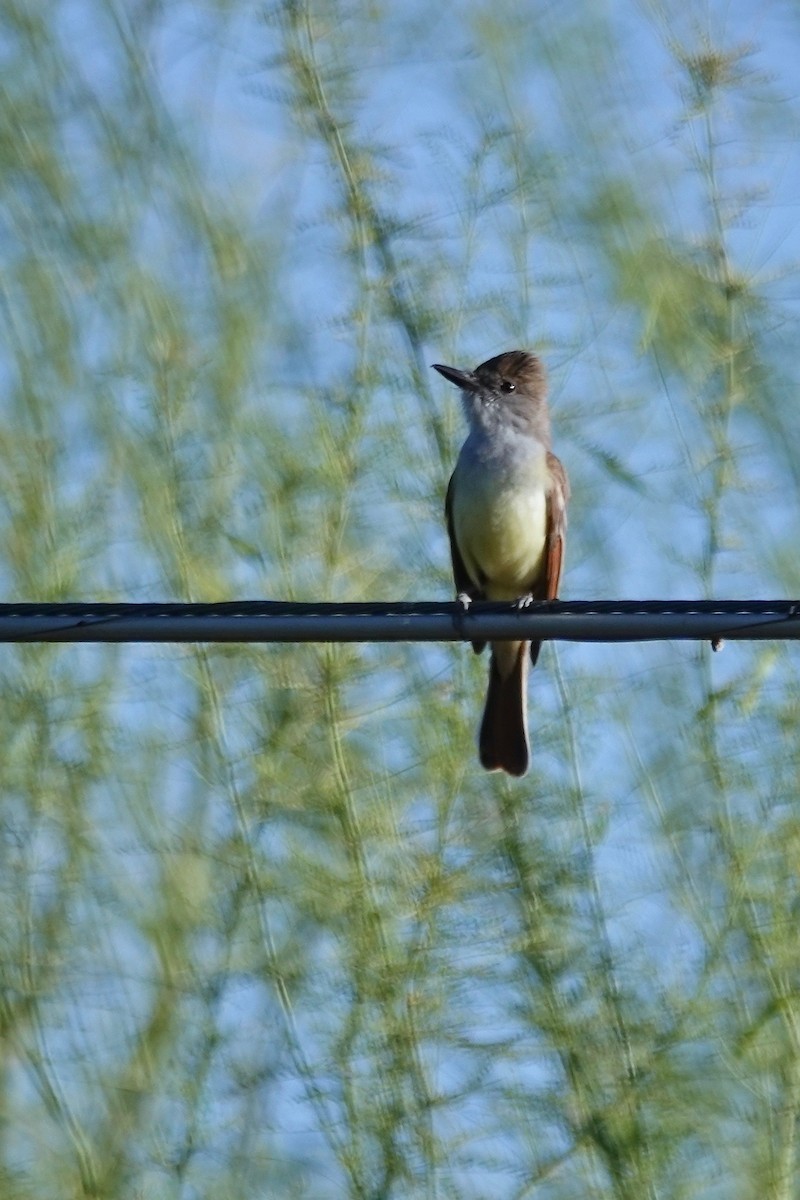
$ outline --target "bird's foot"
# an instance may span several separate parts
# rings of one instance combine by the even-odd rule
[[[521,610],[530,607],[535,601],[533,594],[529,592],[519,597],[515,602],[515,607]]]
[[[468,613],[472,603],[472,598],[467,592],[459,592],[456,598],[456,602],[460,610],[455,617],[454,622],[456,630],[461,640],[465,641],[469,640],[465,631],[464,624],[464,619]]]

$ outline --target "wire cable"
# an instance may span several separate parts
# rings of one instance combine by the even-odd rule
[[[0,604],[0,642],[237,642],[244,643],[450,641],[521,639],[590,642],[631,642],[666,639],[697,640],[800,639],[800,601],[666,601],[606,600],[534,602],[522,609],[510,603],[474,602],[467,610],[458,602],[293,603],[281,601],[239,601],[220,603],[36,603]]]

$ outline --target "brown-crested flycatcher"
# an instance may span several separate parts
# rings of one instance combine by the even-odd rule
[[[533,601],[557,599],[564,552],[569,485],[565,470],[552,450],[544,366],[535,355],[522,351],[508,351],[481,364],[471,373],[435,363],[435,370],[459,387],[469,430],[448,487],[445,509],[455,584],[459,599],[466,605],[475,599],[514,600],[522,607]],[[484,768],[522,777],[528,769],[530,756],[526,720],[528,659],[535,665],[542,643],[502,641],[492,643],[487,697],[479,737],[480,761]],[[474,642],[473,649],[480,653],[486,643]]]

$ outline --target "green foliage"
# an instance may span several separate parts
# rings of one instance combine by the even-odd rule
[[[798,579],[792,239],[782,217],[781,173],[797,172],[796,102],[779,77],[798,32],[787,13],[727,27],[728,5],[709,4],[703,29],[677,4],[623,9],[505,2],[444,7],[302,0],[270,5],[8,1],[0,12],[0,197],[2,354],[0,572],[6,599],[431,598],[451,591],[441,509],[461,432],[454,396],[427,367],[435,359],[470,365],[515,344],[538,348],[549,364],[556,445],[573,483],[566,596],[791,595]],[[718,657],[705,646],[548,647],[530,683],[534,768],[521,784],[479,772],[474,744],[487,665],[464,647],[375,646],[5,647],[2,666],[0,1194],[9,1198],[326,1197],[775,1197],[795,1195],[800,1063],[797,953],[798,701],[790,644],[732,644]]]

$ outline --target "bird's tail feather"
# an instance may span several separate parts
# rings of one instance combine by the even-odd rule
[[[527,702],[528,642],[515,643],[497,643],[493,645],[490,663],[488,692],[479,737],[479,752],[482,766],[488,771],[503,770],[514,776],[523,776],[528,770],[530,755],[527,728]]]

